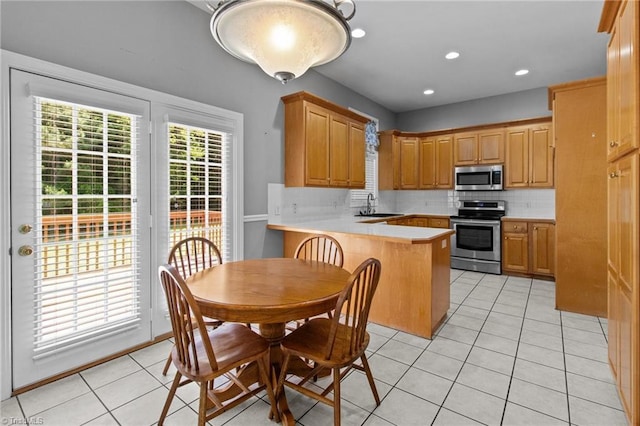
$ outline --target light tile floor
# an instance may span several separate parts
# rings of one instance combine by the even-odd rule
[[[343,382],[342,422],[346,425],[522,425],[627,425],[607,362],[606,319],[554,310],[554,282],[451,270],[451,308],[447,319],[432,341],[370,323],[369,359],[383,403],[376,408],[364,374],[352,371]],[[2,424],[24,424],[28,418],[32,424],[55,425],[151,425],[156,423],[173,375],[162,376],[161,371],[172,343],[165,341],[2,402]],[[212,425],[270,425],[266,397],[261,395],[211,421]],[[287,392],[291,409],[299,424],[307,426],[332,424],[331,408],[300,395]],[[190,385],[179,390],[166,423],[172,425],[195,424],[198,392]]]

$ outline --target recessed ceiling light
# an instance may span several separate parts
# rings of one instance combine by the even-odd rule
[[[433,89],[428,89],[423,92],[426,95],[431,95],[435,93]]]
[[[529,70],[526,69],[522,69],[515,72],[516,77],[517,76],[521,76],[525,75],[529,73]]]
[[[355,38],[360,38],[364,37],[366,33],[365,30],[364,30],[360,28],[354,28],[356,29],[352,30],[352,36]]]
[[[454,51],[447,53],[445,56],[446,59],[455,59],[459,57],[461,55],[457,52]]]

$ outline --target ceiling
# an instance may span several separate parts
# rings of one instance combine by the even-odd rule
[[[541,87],[605,74],[608,35],[596,33],[603,4],[603,0],[535,1],[509,0],[496,1],[370,0],[356,0],[356,13],[350,24],[352,28],[362,27],[366,32],[365,38],[353,39],[350,49],[334,62],[317,67],[316,71],[395,112],[403,112]],[[203,0],[187,0],[210,14]],[[445,53],[459,51],[460,57],[453,60],[445,60]],[[529,74],[518,77],[513,74],[519,69],[529,69]],[[422,93],[427,89],[434,89],[434,94],[427,96]]]

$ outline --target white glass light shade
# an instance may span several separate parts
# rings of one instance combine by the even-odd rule
[[[349,46],[351,42],[350,30],[346,19],[333,7],[321,0],[233,0],[221,5],[213,14],[210,25],[212,34],[218,43],[229,53],[242,60],[257,64],[269,75],[279,79],[284,83],[303,74],[311,67],[329,62],[339,57]]]

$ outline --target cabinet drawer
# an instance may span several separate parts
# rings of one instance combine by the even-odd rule
[[[528,233],[528,222],[510,221],[502,221],[502,231],[506,233]]]
[[[444,218],[429,218],[428,223],[428,227],[435,228],[448,228],[450,227],[449,220]]]
[[[423,227],[428,227],[429,225],[428,223],[429,219],[424,217],[417,217],[412,220],[412,226]]]

